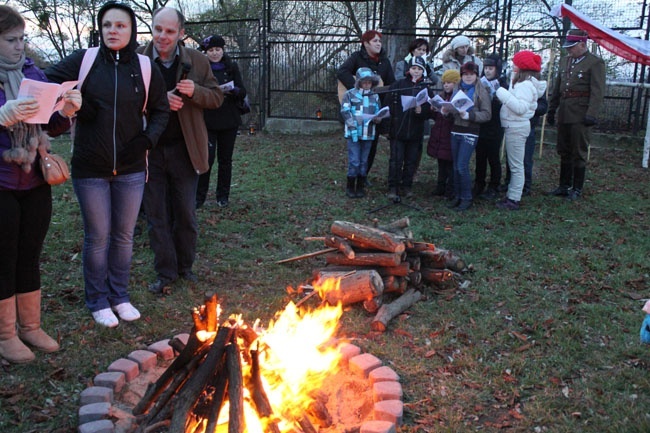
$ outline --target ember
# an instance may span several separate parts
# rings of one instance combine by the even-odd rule
[[[290,304],[265,331],[256,323],[252,326],[246,325],[240,317],[232,317],[218,326],[219,307],[215,295],[206,296],[205,305],[193,312],[194,328],[186,345],[179,350],[180,354],[155,383],[151,384],[133,412],[137,417],[137,433],[172,431],[192,433],[214,432],[227,428],[229,432],[314,432],[332,426],[332,418],[319,391],[326,377],[337,373],[341,355],[337,342],[332,338],[337,329],[341,311],[341,306],[324,306],[312,311],[303,311]]]

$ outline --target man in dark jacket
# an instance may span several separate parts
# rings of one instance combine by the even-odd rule
[[[197,278],[192,269],[195,257],[198,229],[195,206],[198,176],[208,170],[208,137],[203,110],[217,108],[222,104],[224,96],[211,70],[208,59],[199,51],[185,47],[180,42],[184,34],[184,16],[175,9],[165,7],[155,11],[153,15],[153,41],[139,50],[154,60],[165,80],[171,112],[167,126],[160,139],[158,145],[149,155],[149,180],[145,188],[144,204],[149,226],[150,245],[154,253],[154,265],[158,279],[148,287],[152,293],[164,293],[170,284],[179,277],[191,282],[196,282]]]
[[[353,52],[338,70],[336,75],[339,82],[339,101],[341,100],[344,92],[354,87],[356,81],[354,75],[359,68],[366,67],[371,69],[373,73],[381,78],[380,86],[387,86],[392,84],[395,80],[392,66],[382,47],[382,37],[381,33],[375,30],[369,30],[364,32],[361,38],[362,45],[359,51]],[[377,133],[372,143],[368,160],[367,172],[369,173],[374,161],[379,137]],[[378,132],[381,132],[381,124]],[[381,95],[383,104],[383,95]]]
[[[587,33],[581,30],[570,30],[562,47],[567,49],[568,55],[561,63],[550,100],[547,120],[550,125],[554,125],[557,111],[557,151],[561,158],[559,186],[548,193],[551,195],[567,197],[571,201],[579,199],[582,194],[592,128],[597,122],[598,115],[603,104],[606,76],[605,64],[601,58],[589,52],[586,45],[588,38]]]

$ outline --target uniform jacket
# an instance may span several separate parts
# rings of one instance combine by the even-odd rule
[[[341,106],[341,114],[345,124],[344,137],[348,139],[355,130],[359,140],[374,140],[376,131],[376,124],[371,120],[364,120],[362,115],[367,114],[376,114],[381,107],[379,97],[377,94],[369,92],[365,93],[356,87],[347,91],[344,96]]]
[[[547,85],[545,81],[541,81],[531,76],[531,78],[517,83],[509,90],[502,88],[497,89],[496,95],[503,104],[500,111],[501,123],[503,127],[515,127],[525,125],[530,125],[530,120],[535,114],[538,99],[543,96]]]
[[[220,86],[232,81],[237,91],[225,93],[222,105],[216,109],[208,109],[204,110],[204,117],[208,130],[226,130],[238,128],[242,123],[241,115],[237,106],[239,102],[243,101],[247,94],[239,68],[237,63],[224,54],[224,56],[219,64],[224,66],[218,69],[211,63],[212,72]]]
[[[355,75],[357,70],[362,67],[368,67],[377,75],[381,77],[384,86],[390,85],[395,81],[394,72],[383,48],[380,53],[378,61],[371,59],[363,45],[360,50],[352,53],[339,68],[336,74],[337,79],[343,83],[347,89],[353,88],[355,84]]]
[[[179,64],[187,63],[192,66],[186,78],[195,82],[195,90],[192,98],[183,95],[183,108],[177,112],[190,159],[197,174],[202,174],[208,170],[208,136],[203,113],[204,109],[215,109],[221,106],[224,96],[212,72],[208,58],[197,50],[179,45]],[[145,47],[139,47],[138,51],[153,59],[153,41]],[[177,81],[181,79],[182,67],[177,70]]]
[[[434,122],[432,126],[427,146],[427,154],[432,157],[443,160],[452,161],[451,144],[451,132],[453,124],[453,117],[444,115],[438,111],[433,111],[431,116]],[[447,94],[443,91],[438,94],[446,101],[450,101],[453,93]]]
[[[8,129],[0,125],[0,190],[27,190],[32,189],[45,183],[38,164],[39,158],[38,153],[36,159],[32,165],[32,169],[28,174],[18,164],[6,162],[1,156],[4,151],[11,149],[12,145]],[[51,117],[49,123],[42,126],[50,136],[57,136],[69,129],[70,125],[70,119],[55,112]],[[32,59],[26,58],[22,71],[24,76],[31,79],[41,81],[47,81],[46,77],[42,71],[36,67]],[[4,90],[0,85],[0,106],[4,105],[7,101]]]
[[[397,81],[390,86],[391,91],[387,99],[387,103],[390,107],[391,116],[390,123],[390,138],[400,140],[422,140],[424,133],[424,128],[425,122],[430,116],[430,103],[421,104],[421,113],[416,113],[415,108],[411,108],[405,111],[402,108],[401,96],[403,95],[415,97],[423,88],[427,88],[428,82],[421,79],[414,84],[409,74],[407,78]],[[429,96],[432,96],[429,90]]]
[[[478,73],[479,77],[482,75],[483,67],[483,63],[481,59],[474,54],[474,49],[470,46],[468,49],[467,53],[462,60],[462,62],[458,60],[454,54],[454,50],[450,49],[446,50],[443,54],[442,59],[443,64],[442,69],[442,73],[449,69],[454,69],[460,71],[460,67],[464,64],[469,62],[473,62],[477,65],[479,69]]]
[[[606,78],[606,71],[605,64],[600,57],[587,52],[579,62],[573,65],[572,59],[569,55],[561,62],[549,103],[549,111],[553,113],[557,110],[556,117],[558,123],[582,123],[586,115],[597,119],[603,104]]]
[[[480,124],[489,121],[492,115],[491,106],[491,102],[489,94],[486,88],[477,79],[473,98],[474,105],[468,113],[470,118],[466,119],[462,119],[458,113],[453,113],[454,121],[453,132],[462,133],[468,133],[478,135],[480,130]]]

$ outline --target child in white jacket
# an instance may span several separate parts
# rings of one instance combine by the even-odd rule
[[[523,165],[526,140],[530,132],[530,120],[534,115],[538,99],[546,90],[546,82],[540,80],[541,60],[540,56],[528,50],[524,50],[516,53],[513,58],[513,67],[514,75],[510,89],[500,88],[496,91],[496,95],[502,103],[500,114],[501,124],[505,132],[505,141],[508,164],[511,172],[511,176],[507,194],[503,201],[497,203],[497,207],[514,211],[519,209],[525,178]]]

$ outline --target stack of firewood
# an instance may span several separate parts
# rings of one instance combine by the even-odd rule
[[[323,254],[327,263],[325,267],[315,269],[313,273],[313,286],[317,288],[322,286],[322,282],[330,278],[339,279],[337,289],[318,292],[322,301],[334,305],[340,302],[344,305],[362,302],[365,309],[370,313],[378,313],[372,325],[373,330],[384,331],[389,320],[420,299],[426,287],[437,293],[455,290],[461,279],[461,274],[467,270],[467,265],[460,257],[447,250],[439,248],[431,243],[414,241],[409,226],[409,218],[403,218],[387,225],[374,227],[343,221],[335,221],[331,227],[331,234],[323,237],[313,237],[308,240],[322,240],[327,248],[316,252],[281,261],[282,263]],[[384,294],[396,294],[402,296],[390,304],[384,304]]]

